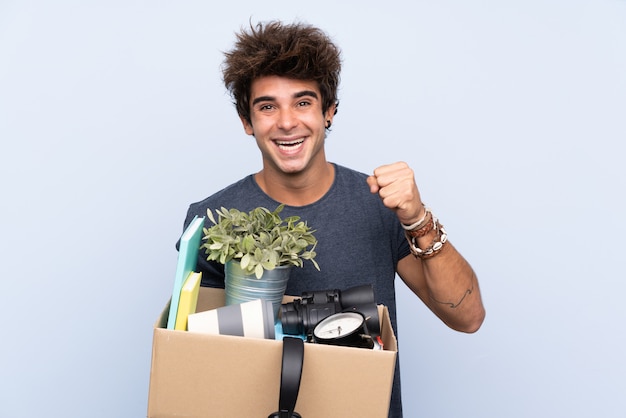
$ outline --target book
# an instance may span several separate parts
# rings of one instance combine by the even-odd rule
[[[174,329],[177,315],[181,292],[185,280],[191,272],[195,271],[197,264],[198,253],[200,248],[200,242],[203,231],[204,221],[204,217],[195,216],[183,233],[180,239],[179,251],[174,283],[168,316],[167,329]]]
[[[185,281],[181,290],[175,325],[175,330],[180,330],[187,331],[188,318],[190,314],[194,314],[196,311],[198,297],[202,274],[201,272],[191,272]]]

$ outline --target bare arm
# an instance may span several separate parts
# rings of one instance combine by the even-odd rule
[[[423,259],[410,255],[398,262],[398,274],[412,291],[445,323],[453,329],[465,332],[474,332],[479,329],[484,319],[485,314],[477,278],[472,268],[450,242],[446,242],[434,256]],[[424,216],[425,211],[415,182],[413,170],[405,163],[400,162],[378,167],[368,179],[371,193],[378,193],[385,206],[394,211],[403,225],[411,225]],[[437,231],[433,229],[417,239],[417,246],[422,249],[428,248],[437,236]]]

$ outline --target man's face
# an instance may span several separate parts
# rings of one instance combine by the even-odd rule
[[[324,144],[326,122],[331,120],[334,113],[334,107],[326,112],[326,115],[322,113],[322,97],[316,82],[291,79],[277,76],[266,76],[254,80],[251,87],[250,102],[250,123],[242,119],[246,133],[255,137],[263,157],[264,169],[272,169],[283,173],[294,174],[302,172],[312,165],[325,163]]]

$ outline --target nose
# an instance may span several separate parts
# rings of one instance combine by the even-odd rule
[[[283,130],[288,131],[292,129],[298,125],[298,121],[297,116],[293,110],[288,108],[281,110],[278,116],[277,124],[278,128]]]

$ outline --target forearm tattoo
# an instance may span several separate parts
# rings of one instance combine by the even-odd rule
[[[446,302],[437,300],[431,293],[431,299],[438,304],[447,305],[449,308],[454,309],[460,306],[467,296],[473,293],[474,288],[474,284],[472,282],[472,286],[464,292],[464,293],[458,302],[455,303],[450,301]]]

